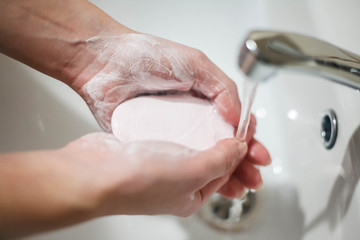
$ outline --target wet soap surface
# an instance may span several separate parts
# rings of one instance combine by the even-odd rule
[[[115,110],[112,117],[112,127],[113,133],[121,142],[128,142],[144,140],[153,140],[174,142],[194,149],[203,150],[214,146],[217,141],[226,138],[232,138],[234,135],[234,127],[229,123],[225,121],[221,115],[217,112],[215,107],[210,101],[184,94],[186,95],[143,96],[139,97],[127,101],[118,106]]]

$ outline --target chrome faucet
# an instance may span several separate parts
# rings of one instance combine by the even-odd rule
[[[279,69],[287,69],[301,71],[309,73],[323,77],[338,83],[343,84],[356,89],[360,89],[360,56],[354,54],[323,41],[303,35],[291,33],[267,31],[253,31],[248,35],[241,48],[238,63],[242,71],[246,75],[253,81],[264,81],[273,75]]]

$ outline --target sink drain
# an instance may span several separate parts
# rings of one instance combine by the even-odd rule
[[[256,196],[255,192],[249,191],[243,199],[229,199],[225,198],[218,194],[214,194],[199,212],[199,216],[208,223],[213,226],[220,229],[230,231],[238,230],[246,226],[247,226],[249,217],[253,211],[256,203]]]
[[[336,115],[334,111],[330,109],[329,109],[325,111],[324,112],[322,117],[321,126],[321,139],[323,144],[325,148],[330,149],[334,146],[336,141],[338,128],[338,123]]]

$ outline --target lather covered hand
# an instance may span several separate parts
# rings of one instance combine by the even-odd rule
[[[269,154],[264,147],[253,138],[255,123],[253,118],[247,138],[247,144],[240,143],[235,139],[222,140],[205,150],[199,151],[176,143],[156,141],[121,142],[112,134],[111,121],[114,110],[136,96],[152,93],[187,92],[194,96],[207,98],[225,120],[236,127],[238,123],[241,108],[235,84],[200,51],[156,37],[135,32],[122,25],[87,0],[32,0],[22,1],[2,0],[0,4],[0,52],[67,84],[83,97],[99,123],[109,133],[96,133],[82,137],[59,149],[0,154],[0,238],[13,238],[67,226],[101,216],[115,214],[171,214],[185,216],[197,210],[212,193],[218,190],[227,197],[240,197],[246,188],[258,188],[262,183],[260,173],[253,165],[267,165],[270,161]]]
[[[96,56],[83,73],[78,76],[73,86],[85,100],[101,126],[108,132],[112,132],[111,123],[111,118],[115,108],[125,101],[140,95],[170,92],[190,92],[194,95],[208,99],[214,104],[225,120],[234,126],[238,125],[241,107],[235,83],[228,77],[200,51],[189,47],[156,37],[133,32],[114,36],[97,36],[87,40],[86,51],[92,52]],[[243,162],[235,169],[233,174],[228,176],[229,180],[219,191],[224,195],[230,197],[240,197],[244,192],[245,188],[257,189],[263,184],[259,170],[255,168],[253,164],[266,165],[270,163],[269,154],[263,146],[253,138],[256,122],[253,116],[250,126],[247,142],[249,146],[249,152]]]
[[[96,57],[83,73],[79,75],[74,86],[87,102],[99,123],[106,131],[111,132],[110,122],[112,113],[117,106],[127,99],[146,93],[155,93],[169,91],[192,91],[203,95],[213,101],[226,120],[237,126],[240,110],[240,104],[234,82],[230,79],[200,51],[164,39],[144,34],[132,33],[108,37],[94,37],[87,40],[86,51],[92,52]]]

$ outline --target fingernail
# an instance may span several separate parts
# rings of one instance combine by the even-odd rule
[[[245,188],[243,191],[238,194],[237,194],[236,198],[240,200],[245,197],[248,192],[247,188],[246,190]]]
[[[272,163],[272,159],[270,153],[268,153],[268,160],[267,158],[268,162],[266,163],[271,164]]]
[[[253,158],[257,158],[257,156],[263,156],[266,158],[262,161],[261,165],[269,165],[271,162],[271,157],[269,153],[269,152],[266,151],[265,155],[264,152],[264,147],[260,144],[254,144],[251,148],[250,152],[249,150],[249,155],[253,157]]]
[[[258,187],[257,190],[261,190],[263,188],[264,184],[262,181],[261,183]]]
[[[264,183],[263,185],[263,181],[261,181],[260,184],[257,185],[256,188],[253,189],[256,191],[260,191],[263,187]]]

